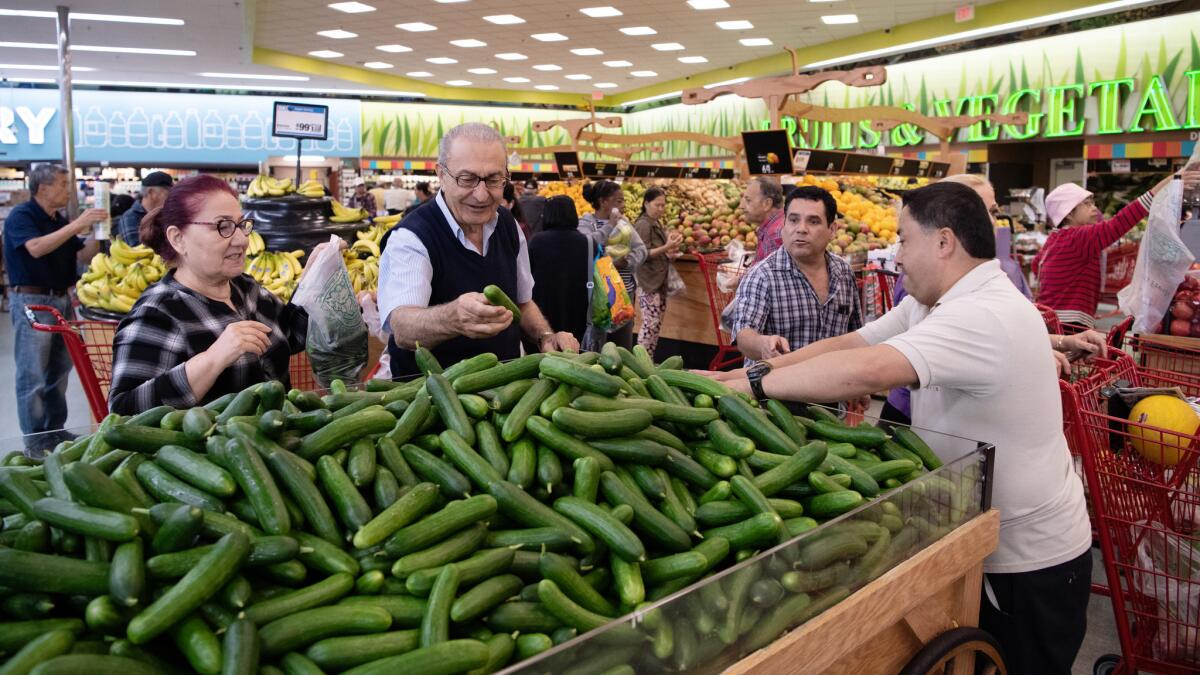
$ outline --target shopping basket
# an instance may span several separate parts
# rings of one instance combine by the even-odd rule
[[[118,322],[91,320],[67,320],[54,307],[42,305],[28,305],[25,310],[26,318],[34,329],[58,335],[64,340],[75,369],[78,374],[94,420],[98,423],[108,414],[107,394],[112,381],[112,344]],[[291,356],[289,364],[289,374],[292,387],[303,390],[317,390],[318,386],[307,353],[303,351]],[[39,321],[36,313],[50,314],[50,319],[46,322]]]
[[[1196,673],[1200,666],[1200,473],[1197,461],[1200,456],[1200,436],[1177,434],[1126,419],[1122,403],[1115,396],[1116,385],[1151,386],[1171,384],[1170,375],[1161,372],[1147,376],[1127,354],[1116,353],[1113,359],[1097,359],[1089,374],[1073,383],[1075,436],[1083,444],[1081,453],[1110,591],[1122,654],[1114,672]],[[1155,443],[1168,454],[1178,453],[1179,461],[1172,467],[1145,460],[1136,448],[1136,441]]]
[[[721,315],[735,295],[737,286],[747,269],[729,262],[723,253],[697,254],[700,273],[704,280],[717,346],[717,353],[710,362],[709,370],[720,370],[729,366],[739,364],[742,360],[741,353],[733,343],[735,337],[722,327]],[[720,274],[724,283],[718,283],[718,274]],[[732,289],[725,291],[722,286]]]

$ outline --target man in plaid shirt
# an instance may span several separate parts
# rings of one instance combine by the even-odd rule
[[[738,347],[747,358],[747,365],[801,348],[811,343],[857,330],[863,325],[857,284],[849,264],[825,250],[833,235],[837,203],[827,191],[815,186],[803,186],[793,190],[787,197],[781,247],[752,268],[741,282],[736,295],[733,330]]]

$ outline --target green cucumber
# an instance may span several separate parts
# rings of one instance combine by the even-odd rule
[[[169,632],[177,648],[184,656],[193,670],[204,675],[218,675],[221,671],[223,661],[220,642],[210,628],[198,614],[191,614],[172,626]]]
[[[278,480],[278,484],[299,508],[312,531],[325,540],[337,544],[341,544],[341,534],[331,510],[314,482],[299,465],[292,461],[293,456],[285,451],[280,450],[268,453],[265,461],[273,476]]]
[[[356,532],[371,520],[372,514],[369,506],[342,467],[332,456],[324,455],[317,462],[317,470],[321,485],[333,503],[333,509],[342,523],[348,531]]]
[[[351,447],[346,469],[354,485],[360,488],[373,482],[377,465],[376,450],[375,445],[370,439],[362,438],[354,442]]]
[[[439,435],[443,454],[460,470],[465,474],[479,487],[486,490],[487,486],[493,482],[503,480],[499,472],[486,460],[475,451],[468,442],[455,431],[447,429]]]
[[[754,454],[755,450],[755,443],[750,439],[736,434],[728,424],[722,420],[714,420],[708,424],[707,431],[716,451],[736,459],[744,459]]]
[[[483,294],[489,303],[493,305],[505,308],[512,314],[512,325],[519,325],[521,321],[521,311],[517,306],[501,288],[493,284],[488,284],[483,290]]]
[[[943,466],[942,461],[924,440],[909,428],[897,426],[892,429],[893,436],[896,442],[916,455],[928,470],[933,471]]]
[[[538,373],[538,365],[545,355],[540,354],[531,354],[502,364],[494,365],[482,370],[463,375],[453,380],[454,391],[461,394],[473,393],[508,385],[512,383],[536,377]],[[506,404],[511,409],[514,393],[508,392]]]
[[[628,472],[643,494],[658,500],[665,499],[669,483],[658,474],[654,468],[640,464],[628,464],[622,467]]]
[[[579,389],[571,385],[563,383],[558,385],[555,391],[540,404],[538,410],[539,415],[546,418],[550,418],[555,410],[570,405],[575,397],[579,394]]]
[[[438,492],[437,486],[431,483],[422,483],[413,488],[397,501],[359,528],[353,538],[353,545],[359,549],[369,548],[384,541],[398,530],[415,521],[431,509],[434,505]]]
[[[827,448],[824,442],[815,441],[807,444],[793,453],[783,463],[756,476],[754,482],[764,495],[770,497],[789,485],[806,478],[809,472],[818,468],[826,460]]]
[[[393,618],[393,627],[408,628],[414,628],[419,626],[427,605],[426,599],[405,595],[377,595],[373,596],[351,596],[345,597],[337,604],[352,606],[371,606],[383,608],[390,613]]]
[[[506,413],[510,412],[520,399],[534,384],[536,380],[529,378],[525,378],[512,381],[505,384],[497,391],[492,403],[493,409],[501,413]]]
[[[630,506],[634,513],[634,523],[640,531],[661,548],[674,552],[683,552],[691,549],[691,541],[689,535],[673,521],[656,509],[642,496],[629,489],[614,472],[603,472],[601,476],[601,487],[608,502],[614,504],[622,504]]]
[[[259,399],[259,386],[251,386],[237,393],[231,401],[216,417],[217,424],[224,424],[234,417],[252,415],[258,405]]]
[[[47,618],[56,606],[52,596],[42,593],[18,593],[5,598],[0,605],[0,610],[10,618],[22,620],[35,620]],[[104,598],[109,596],[98,596]]]
[[[873,497],[880,493],[879,483],[866,470],[857,466],[850,460],[831,454],[826,457],[822,466],[829,468],[832,472],[849,476],[851,482],[850,487],[867,497]]]
[[[468,526],[492,517],[496,513],[498,500],[489,495],[477,495],[467,499],[451,502],[439,511],[426,516],[419,521],[402,528],[392,535],[386,542],[386,551],[388,556],[398,558],[406,554],[423,550],[452,536]]]
[[[202,455],[186,448],[179,446],[168,445],[161,448],[155,455],[155,463],[180,479],[210,494],[220,497],[230,497],[237,491],[237,484],[229,473]]]
[[[479,452],[500,476],[507,476],[510,466],[508,457],[504,450],[499,434],[494,425],[489,420],[479,420],[475,426],[476,435]]]
[[[710,529],[703,532],[704,538],[719,537],[727,539],[734,550],[756,548],[777,543],[783,526],[781,517],[774,513],[759,513],[741,522]]]
[[[543,359],[539,364],[539,371],[544,377],[577,387],[585,391],[602,396],[615,397],[623,388],[624,382],[618,377],[594,370],[583,364],[564,358],[556,356],[550,356]]]
[[[222,650],[223,657],[221,675],[252,675],[258,672],[259,664],[259,640],[257,632],[257,628],[253,622],[243,619],[237,619],[227,627],[223,637]]]
[[[718,409],[726,419],[735,424],[740,431],[754,441],[757,446],[768,452],[786,455],[794,455],[800,450],[796,442],[772,423],[765,413],[753,407],[736,395],[722,396],[717,403]]]
[[[365,635],[326,638],[310,645],[304,655],[321,668],[336,671],[341,671],[381,659],[411,652],[419,647],[420,636],[418,630],[403,630]]]
[[[646,583],[653,586],[668,581],[680,578],[691,577],[701,574],[708,569],[708,560],[703,554],[693,551],[689,551],[649,560],[641,564],[642,577]]]
[[[389,469],[402,486],[409,487],[417,485],[420,481],[404,458],[398,446],[387,435],[379,439],[377,443],[378,458],[383,465]]]
[[[491,411],[488,401],[481,396],[473,394],[458,394],[459,401],[467,415],[474,420],[480,420],[486,418]]]
[[[635,435],[635,438],[648,440],[664,446],[674,448],[682,452],[689,452],[688,446],[674,434],[658,426],[652,426]]]
[[[558,492],[562,492],[563,472],[562,463],[554,452],[545,446],[539,446],[537,452],[537,458],[536,475],[541,486],[549,493],[554,493],[557,487]]]
[[[381,407],[372,406],[348,416],[330,422],[323,427],[305,436],[297,453],[302,457],[311,461],[349,445],[360,438],[391,431],[396,424],[394,416]]]
[[[669,460],[670,452],[673,448],[647,438],[629,438],[593,439],[587,444],[600,451],[608,462],[600,461],[600,468],[605,471],[611,470],[612,460],[649,466],[665,466]]]
[[[114,542],[130,541],[140,533],[140,526],[137,520],[131,516],[111,510],[85,506],[69,501],[47,497],[34,502],[34,513],[37,518],[49,524],[70,532]]]
[[[822,494],[810,498],[806,505],[806,512],[814,518],[828,519],[852,511],[865,503],[864,497],[858,492],[851,490]]]
[[[111,561],[109,575],[109,593],[116,602],[128,607],[136,605],[146,588],[143,544],[141,539],[136,538],[117,546]]]
[[[572,490],[573,496],[595,504],[598,493],[601,469],[598,461],[592,457],[582,457],[573,461],[574,476]]]
[[[226,535],[176,584],[130,621],[127,633],[130,641],[135,644],[142,644],[162,633],[196,609],[232,578],[250,550],[250,539],[238,532]]]
[[[139,481],[146,490],[157,499],[164,502],[178,502],[199,507],[203,509],[222,513],[226,508],[218,498],[188,484],[178,479],[152,461],[145,461],[137,465],[135,473]]]
[[[235,438],[225,445],[224,457],[235,480],[252,505],[262,528],[269,534],[281,535],[289,533],[291,527],[291,520],[280,491],[261,456],[240,439]]]
[[[843,443],[849,443],[861,448],[875,448],[883,444],[889,437],[885,431],[876,427],[847,427],[841,424],[823,420],[818,420],[811,425],[810,429],[815,436],[828,441]]]
[[[649,427],[653,422],[653,416],[645,410],[632,409],[602,412],[591,412],[564,407],[554,411],[552,416],[553,424],[564,432],[585,438],[609,438],[633,435]]]
[[[703,466],[686,454],[673,448],[667,448],[668,462],[664,465],[669,473],[701,489],[707,490],[717,483],[719,479]]]
[[[475,640],[449,640],[427,647],[422,647],[404,654],[379,659],[346,671],[346,675],[390,675],[394,673],[419,673],[423,675],[453,675],[470,671],[483,667],[489,663],[489,647],[482,642]]]
[[[877,448],[878,455],[887,460],[906,460],[911,462],[915,468],[919,468],[923,467],[923,463],[917,455],[893,440],[889,439]]]
[[[646,596],[645,589],[645,583],[641,571],[641,563],[628,561],[614,553],[609,560],[617,595],[623,607],[632,607],[644,601]]]
[[[0,495],[7,499],[19,509],[28,519],[36,519],[34,511],[34,503],[43,497],[44,493],[36,487],[32,479],[14,468],[0,469]]]
[[[506,602],[495,608],[488,617],[488,625],[494,630],[501,632],[551,632],[563,625],[561,621],[551,614],[538,602]]]
[[[709,472],[721,479],[729,479],[737,473],[737,463],[733,457],[718,452],[702,445],[697,445],[693,451],[693,456],[696,461]]]
[[[504,574],[485,580],[457,598],[453,603],[450,610],[450,619],[456,623],[468,623],[484,615],[489,611],[506,600],[516,595],[521,590],[523,583],[519,577],[511,574]]]
[[[787,591],[794,593],[809,593],[822,590],[835,585],[841,584],[850,577],[850,566],[845,562],[838,562],[823,568],[808,572],[791,571],[786,573],[780,578],[780,582]]]
[[[445,496],[450,497],[465,497],[471,492],[471,483],[464,475],[443,459],[424,449],[412,444],[406,444],[400,449],[403,457],[419,476],[438,485]]]
[[[388,430],[384,437],[398,446],[407,443],[416,436],[433,410],[431,397],[423,391],[418,393],[412,402],[395,422],[392,428]]]
[[[467,585],[509,571],[513,561],[515,550],[508,548],[481,550],[468,558],[434,568],[419,570],[410,575],[405,581],[406,588],[411,595],[427,596],[436,584],[438,578],[446,567],[453,566],[457,568],[460,584]]]
[[[575,602],[564,593],[555,582],[549,579],[544,579],[538,583],[538,596],[545,609],[562,623],[583,633],[608,624],[613,619],[588,610]],[[643,633],[626,624],[616,626],[609,630],[605,639],[620,642],[640,642],[644,640]]]
[[[824,569],[837,562],[852,560],[865,555],[869,548],[866,539],[859,534],[851,531],[840,531],[835,529],[825,532],[815,532],[799,542],[794,566],[799,570],[814,571]]]
[[[452,384],[463,377],[485,371],[499,364],[499,358],[494,353],[483,353],[460,361],[445,369],[441,374]]]
[[[550,421],[540,416],[531,416],[526,423],[526,428],[533,437],[554,451],[573,461],[581,457],[594,457],[606,471],[611,469],[613,465],[609,457],[588,443],[576,438],[560,428]]]
[[[335,602],[350,593],[354,587],[354,576],[344,573],[335,573],[316,583],[252,604],[242,612],[245,619],[261,626],[297,612]]]
[[[557,387],[557,383],[549,379],[539,379],[518,402],[502,425],[501,432],[501,438],[506,442],[510,443],[518,439],[525,431],[527,422],[537,411],[542,402],[552,394]]]
[[[810,485],[819,493],[829,493],[847,490],[849,486],[844,486],[839,483],[826,474],[820,471],[812,471],[807,478]]]
[[[617,615],[617,609],[603,595],[587,582],[571,564],[562,557],[552,553],[543,553],[539,559],[539,570],[543,578],[550,580],[573,602],[587,610],[602,616],[613,617]]]
[[[766,409],[769,417],[775,426],[798,445],[803,444],[807,439],[807,432],[805,427],[800,424],[788,409],[784,403],[774,399],[769,399],[766,403]]]
[[[11,654],[0,668],[0,675],[26,675],[34,670],[40,664],[54,659],[69,652],[76,642],[75,633],[69,630],[51,630],[32,639],[22,647],[15,654]]]
[[[461,402],[447,379],[438,373],[428,376],[426,386],[434,405],[445,427],[456,432],[470,445],[474,445],[475,439],[475,434],[472,422],[466,413]]]
[[[889,479],[898,479],[908,475],[920,465],[905,459],[899,459],[882,462],[865,469],[866,473],[878,482],[883,482]]]
[[[273,657],[312,644],[326,638],[340,635],[382,633],[390,627],[392,620],[391,616],[385,609],[369,606],[335,605],[303,610],[275,620],[260,627],[259,633],[263,655]]]
[[[613,552],[629,562],[637,562],[645,560],[646,552],[644,545],[635,533],[604,509],[589,501],[575,497],[563,497],[556,500],[553,505],[554,510],[569,518],[606,544]]]
[[[507,480],[523,489],[532,487],[536,477],[537,450],[531,439],[523,438],[514,443],[511,448],[511,457],[509,470],[507,474]],[[594,463],[596,458],[590,458]]]
[[[414,353],[414,360],[419,370],[422,374],[427,376],[432,373],[443,373],[443,368],[431,351],[427,348],[417,344]]]
[[[287,428],[299,431],[307,434],[315,431],[321,428],[327,424],[332,420],[332,413],[323,407],[318,409],[287,416]]]
[[[576,544],[577,550],[586,556],[595,550],[595,542],[589,533],[569,519],[553,510],[513,484],[506,481],[498,481],[492,485],[489,491],[500,511],[509,518],[527,527],[556,527],[566,531]]]
[[[419,631],[419,643],[421,647],[429,647],[449,640],[450,611],[460,583],[460,573],[457,564],[451,563],[441,568],[429,592],[428,602]]]
[[[697,394],[703,394],[716,399],[732,395],[733,391],[725,385],[710,378],[689,371],[668,369],[661,369],[655,374],[664,380],[668,385]]]

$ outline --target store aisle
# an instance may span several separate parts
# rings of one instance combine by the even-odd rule
[[[14,450],[19,450],[21,445],[16,403],[15,382],[15,365],[13,357],[13,340],[14,332],[11,316],[8,312],[0,313],[0,456]],[[73,371],[69,378],[68,395],[68,428],[86,427],[92,424],[91,413],[77,375]]]

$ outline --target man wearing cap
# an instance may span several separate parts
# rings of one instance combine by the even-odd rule
[[[142,196],[134,205],[122,214],[118,222],[117,235],[132,247],[140,244],[138,230],[141,220],[149,211],[161,207],[165,202],[167,195],[173,184],[172,176],[160,171],[155,171],[146,175],[142,180]]]
[[[1033,262],[1033,270],[1038,278],[1037,302],[1053,309],[1061,322],[1081,329],[1094,327],[1101,286],[1100,256],[1104,249],[1116,242],[1148,214],[1154,195],[1172,179],[1168,176],[1149,191],[1127,205],[1111,219],[1103,221],[1101,212],[1095,205],[1092,193],[1073,183],[1066,183],[1054,189],[1046,198],[1046,210],[1051,225],[1056,227]]]
[[[534,179],[529,179],[524,182],[518,195],[518,204],[531,234],[535,234],[542,231],[543,212],[548,199],[538,194],[538,182]]]

